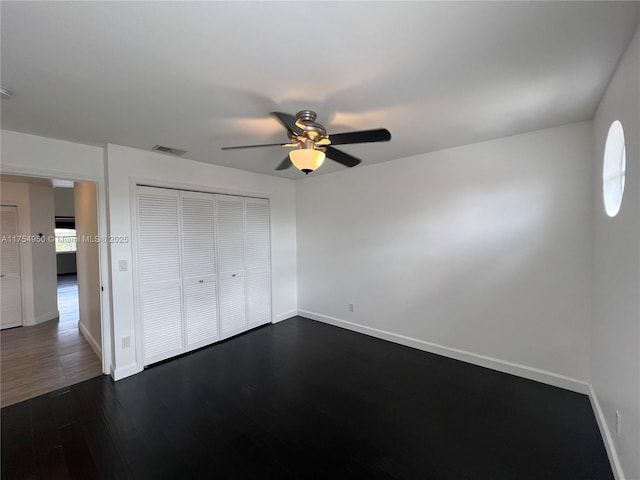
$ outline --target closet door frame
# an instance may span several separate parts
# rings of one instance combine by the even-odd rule
[[[246,191],[186,183],[160,181],[156,179],[144,177],[130,177],[131,213],[131,236],[132,260],[137,264],[128,266],[132,272],[133,279],[134,325],[134,340],[131,347],[135,346],[135,357],[138,371],[142,371],[144,367],[143,335],[142,326],[141,295],[141,279],[139,267],[139,254],[138,241],[139,237],[138,220],[138,200],[137,191],[138,187],[150,187],[217,195],[227,195],[261,199],[267,200],[269,205],[269,242],[270,288],[269,295],[271,319],[265,324],[274,322],[273,309],[272,255],[271,228],[271,195],[267,193]],[[219,331],[218,343],[224,339]],[[216,236],[216,257],[217,255],[217,234]],[[115,341],[119,341],[114,332]]]

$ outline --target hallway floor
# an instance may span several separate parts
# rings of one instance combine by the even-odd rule
[[[58,302],[60,319],[48,321],[36,326],[18,327],[2,331],[0,335],[0,360],[1,364],[0,381],[0,406],[4,407],[42,394],[98,376],[102,374],[101,361],[78,329],[78,300],[77,279],[75,275],[58,276]]]

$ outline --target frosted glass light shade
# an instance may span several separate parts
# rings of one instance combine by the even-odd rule
[[[325,159],[325,152],[313,149],[305,148],[303,149],[292,150],[289,154],[290,159],[294,166],[307,174],[315,170],[321,166]]]

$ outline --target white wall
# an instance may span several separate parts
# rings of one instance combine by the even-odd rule
[[[74,186],[75,194],[75,207],[76,231],[78,239],[77,248],[77,267],[79,314],[79,328],[98,355],[101,356],[101,325],[100,292],[99,257],[99,247],[98,243],[84,240],[98,237],[97,202],[97,190],[95,184],[86,182],[75,182]]]
[[[594,118],[595,161],[594,166],[595,197],[594,250],[595,273],[594,284],[594,314],[591,350],[591,372],[592,384],[602,410],[610,436],[613,439],[626,479],[640,479],[640,30],[638,30],[609,85]],[[624,196],[619,214],[613,218],[606,217],[602,199],[602,175],[604,147],[608,130],[613,120],[620,120],[624,128],[626,144],[626,180]],[[620,411],[622,416],[622,437],[617,437],[615,430],[615,410]]]
[[[272,279],[272,304],[274,321],[281,320],[295,315],[297,307],[296,264],[296,226],[294,185],[291,180],[251,173],[229,168],[192,161],[171,156],[114,145],[108,145],[107,154],[110,234],[116,236],[128,236],[132,241],[132,204],[136,181],[152,185],[181,187],[210,192],[243,194],[269,198],[271,211]],[[112,292],[114,347],[114,375],[116,379],[139,372],[143,366],[139,340],[136,336],[133,284],[134,280],[133,271],[137,268],[131,243],[110,243],[112,282]],[[122,338],[131,336],[131,349],[121,349]],[[120,260],[128,261],[129,271],[119,272]]]
[[[0,143],[1,162],[0,169],[1,173],[22,174],[48,178],[71,179],[102,179],[104,175],[103,148],[32,135],[5,130],[1,130]]]
[[[591,280],[591,123],[564,126],[296,181],[299,309],[301,314],[381,336],[399,341],[491,366],[496,363],[463,354],[467,352],[587,381]],[[348,303],[355,303],[355,312],[348,312]],[[464,352],[441,350],[439,345]]]
[[[33,275],[34,309],[35,323],[40,323],[58,317],[57,298],[57,271],[55,245],[53,241],[31,243]],[[55,233],[54,208],[54,195],[52,186],[29,185],[30,199],[30,209],[31,235],[42,236],[47,239],[52,239]]]
[[[74,196],[74,188],[66,188],[58,187],[54,189],[55,213],[56,218],[59,216],[64,217],[75,217]]]

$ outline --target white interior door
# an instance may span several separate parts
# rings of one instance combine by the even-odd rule
[[[19,243],[15,238],[18,234],[18,223],[17,206],[2,206],[1,209],[0,232],[2,236],[2,242],[0,246],[0,328],[3,329],[22,325],[22,304]]]
[[[247,329],[246,306],[245,261],[244,208],[244,198],[222,195],[216,195],[218,266],[220,313],[220,332],[223,339]]]
[[[187,350],[201,347],[213,342],[219,338],[218,324],[217,285],[215,241],[215,195],[189,192],[181,192],[182,236],[183,280],[186,341]]]
[[[247,292],[247,311],[249,328],[271,322],[270,256],[269,204],[267,199],[245,198],[246,256]]]
[[[172,190],[147,187],[138,187],[138,246],[141,294],[140,298],[143,336],[144,365],[171,357],[184,351],[181,263],[180,235],[179,192]]]

